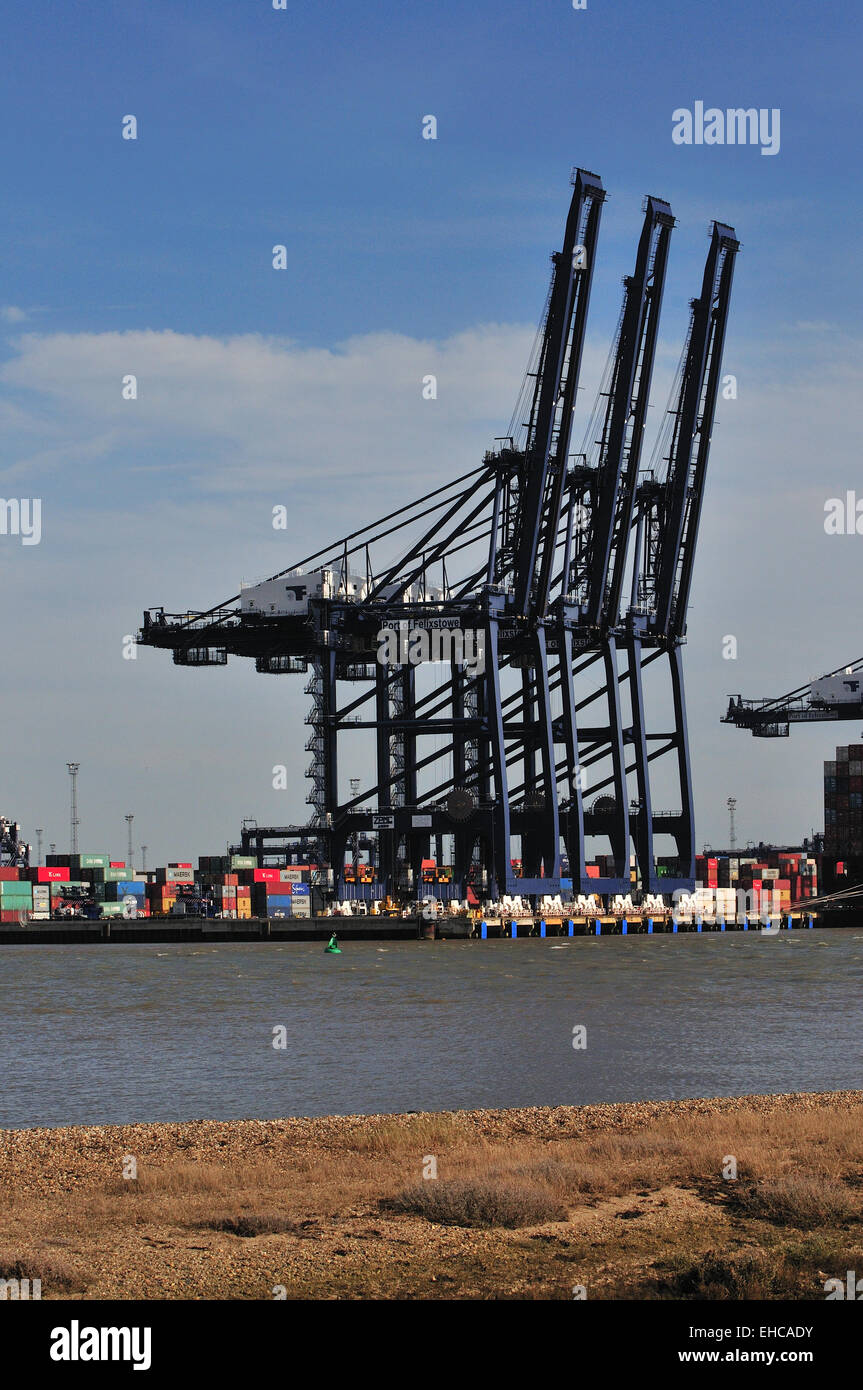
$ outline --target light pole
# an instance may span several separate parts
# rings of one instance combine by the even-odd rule
[[[78,829],[79,823],[77,811],[77,777],[80,765],[76,762],[67,762],[67,767],[71,780],[71,807],[70,816],[71,838],[71,855],[78,855]]]
[[[730,852],[733,857],[736,847],[736,830],[735,817],[737,802],[736,798],[732,796],[727,799],[726,804],[729,814],[730,832],[729,836],[730,840]]]
[[[43,828],[36,828],[35,832],[37,839],[37,865],[41,865],[42,861],[42,848]]]
[[[126,814],[125,819],[128,830],[128,845],[127,864],[130,869],[133,869],[133,841],[132,826],[134,814]]]
[[[141,846],[142,860],[142,871],[146,871],[146,862],[147,848],[146,844]]]

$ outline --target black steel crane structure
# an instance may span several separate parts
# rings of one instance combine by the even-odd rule
[[[570,448],[604,194],[600,177],[578,169],[561,250],[553,255],[549,295],[509,432],[475,469],[301,560],[272,579],[205,612],[146,611],[139,643],[172,650],[177,666],[222,665],[231,654],[254,659],[259,673],[308,675],[311,822],[278,830],[306,847],[313,841],[338,893],[347,850],[359,834],[377,840],[376,868],[382,889],[397,895],[421,880],[421,860],[444,841],[451,846],[454,894],[464,897],[471,881],[490,895],[555,891],[566,861],[577,891],[627,892],[634,853],[645,890],[668,892],[693,885],[695,833],[682,666],[687,611],[738,241],[732,227],[713,223],[700,296],[692,301],[689,328],[666,419],[648,466],[642,452],[673,219],[668,203],[648,196],[633,273],[625,278],[622,308],[606,371],[580,454]],[[374,776],[360,791],[344,794],[343,739],[360,731],[374,739]],[[656,661],[667,664],[670,716],[649,720],[641,673]],[[670,766],[681,809],[656,812],[651,787],[655,764]],[[598,879],[587,876],[588,847],[610,846],[611,870]],[[653,849],[657,835],[670,836],[674,849],[660,878]]]
[[[863,657],[774,699],[744,700],[740,694],[730,696],[727,710],[721,721],[749,731],[756,737],[768,738],[788,737],[791,724],[863,720]],[[817,693],[817,683],[834,677],[839,678],[840,684],[845,688],[839,701],[828,703]]]

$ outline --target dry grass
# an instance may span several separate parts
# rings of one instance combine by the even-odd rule
[[[737,1193],[737,1205],[749,1215],[760,1217],[778,1224],[806,1229],[828,1225],[837,1225],[860,1220],[863,1215],[863,1200],[860,1193],[854,1193],[843,1183],[833,1178],[800,1172],[792,1172],[782,1177],[765,1179]]]
[[[739,1301],[777,1299],[798,1299],[816,1296],[813,1282],[802,1270],[793,1267],[781,1251],[769,1250],[751,1250],[732,1255],[711,1250],[695,1263],[684,1263],[666,1279],[660,1281],[655,1297],[682,1300]]]
[[[364,1126],[350,1136],[350,1147],[361,1153],[387,1155],[399,1155],[416,1152],[418,1148],[437,1153],[442,1149],[473,1140],[470,1129],[458,1115],[446,1113],[423,1113],[421,1114],[378,1118],[370,1117]]]
[[[0,1279],[41,1280],[43,1297],[52,1292],[85,1289],[88,1281],[88,1276],[69,1264],[48,1253],[39,1253],[22,1256],[0,1251]]]
[[[518,1228],[565,1220],[566,1216],[565,1206],[547,1186],[492,1177],[477,1180],[425,1181],[381,1201],[381,1209],[403,1215],[419,1216],[429,1222],[462,1227],[489,1227]]]

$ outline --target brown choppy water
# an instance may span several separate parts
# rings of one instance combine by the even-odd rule
[[[325,956],[319,943],[0,948],[0,1005],[4,1042],[0,1097],[0,1127],[23,1127],[207,1118],[221,1119],[564,1104],[860,1088],[863,1084],[863,1050],[860,1046],[863,933],[817,930],[770,935],[738,934],[431,943],[348,943],[340,957]],[[573,1028],[586,1027],[586,1049],[573,1049]],[[274,1028],[286,1029],[287,1048],[273,1049]]]

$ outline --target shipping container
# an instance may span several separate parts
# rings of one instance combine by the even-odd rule
[[[257,862],[255,856],[233,855],[230,859],[230,864],[231,870],[248,869],[253,869],[257,867]]]

